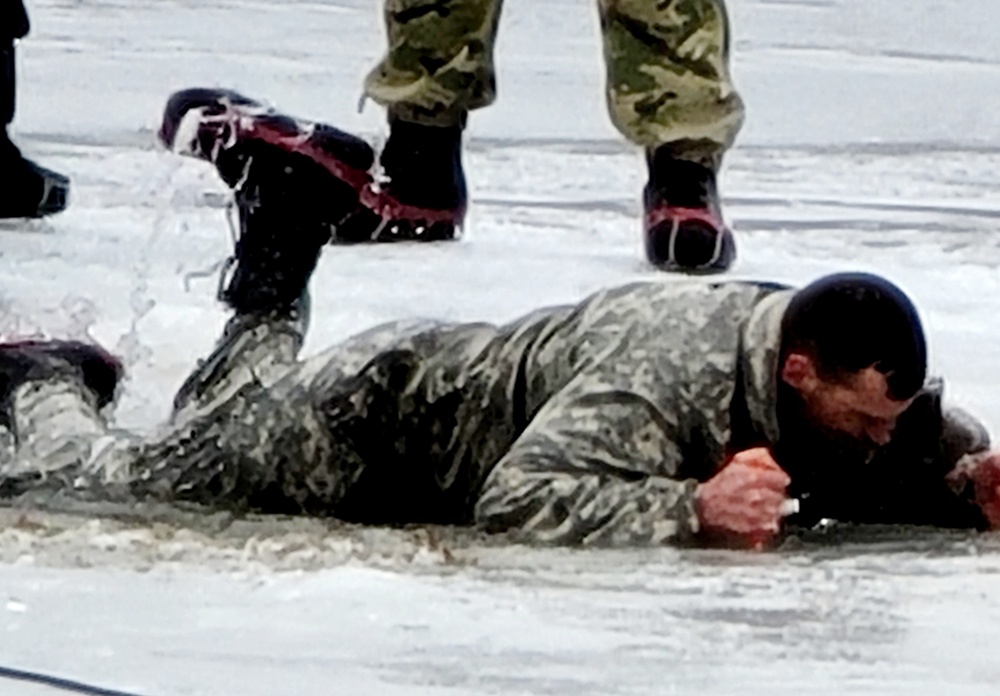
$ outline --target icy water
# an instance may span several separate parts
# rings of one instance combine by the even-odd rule
[[[0,535],[3,557],[16,560],[0,575],[6,598],[0,654],[8,661],[152,694],[661,694],[844,694],[994,694],[999,671],[992,639],[1000,612],[995,593],[1000,564],[995,538],[899,530],[844,530],[831,538],[807,537],[766,555],[687,550],[579,551],[523,548],[449,529],[375,530],[322,525],[314,521],[216,521],[213,526],[128,525],[29,515]]]
[[[362,529],[312,520],[234,519],[194,512],[99,509],[72,515],[0,508],[0,666],[35,669],[151,696],[321,694],[1000,694],[998,537],[908,529],[842,530],[796,536],[775,552],[755,554],[684,550],[577,551],[523,548],[459,529]],[[357,113],[360,80],[382,51],[377,1],[40,0],[30,3],[35,32],[18,49],[22,86],[14,134],[27,153],[74,178],[72,209],[45,222],[0,224],[0,332],[93,336],[124,356],[129,372],[116,424],[148,431],[165,416],[174,388],[211,345],[225,317],[213,298],[216,267],[230,251],[225,191],[208,167],[161,152],[153,143],[160,110],[171,90],[196,85],[232,86],[295,113],[332,122],[376,140],[385,134],[377,107]],[[1000,119],[999,4],[992,0],[945,3],[932,0],[733,0],[734,71],[749,108],[747,126],[722,176],[728,216],[737,230],[741,256],[732,276],[801,283],[827,272],[856,268],[887,274],[915,295],[931,335],[933,370],[948,377],[948,395],[1000,433],[1000,273]],[[466,162],[474,204],[466,240],[449,245],[328,249],[312,282],[315,315],[307,353],[376,322],[413,315],[504,321],[538,305],[573,301],[601,286],[659,276],[643,265],[638,230],[641,158],[613,132],[603,111],[596,13],[590,0],[507,0],[499,45],[500,100],[470,122]],[[0,693],[33,696],[53,691],[0,680]]]

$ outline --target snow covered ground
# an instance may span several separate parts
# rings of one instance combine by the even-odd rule
[[[773,555],[662,551],[583,552],[530,550],[433,530],[362,530],[299,520],[115,521],[3,511],[0,523],[0,666],[37,669],[151,695],[393,694],[798,694],[992,694],[1000,678],[993,644],[1000,639],[997,538],[962,534],[927,537],[888,532],[841,547],[812,541]],[[0,223],[0,333],[88,334],[124,355],[131,375],[118,412],[119,425],[147,430],[166,414],[173,390],[212,343],[225,317],[214,298],[215,267],[229,252],[224,189],[208,166],[161,152],[153,142],[161,108],[171,90],[200,85],[232,87],[306,117],[326,120],[376,140],[385,134],[378,107],[357,111],[361,78],[382,53],[379,3],[366,0],[38,0],[29,3],[35,31],[19,48],[19,109],[13,132],[26,153],[74,178],[73,206],[59,217],[32,223]],[[878,0],[731,0],[735,75],[749,107],[748,122],[721,182],[742,255],[733,276],[804,282],[826,272],[856,268],[887,274],[915,296],[930,333],[933,370],[948,377],[950,398],[974,411],[1000,435],[1000,273],[1000,96],[1000,3]],[[378,321],[416,315],[503,321],[540,304],[572,301],[599,287],[638,278],[662,278],[641,262],[638,198],[644,175],[639,154],[621,141],[605,117],[596,12],[591,0],[508,0],[500,32],[500,101],[471,120],[466,162],[474,204],[466,240],[448,245],[328,248],[313,282],[314,318],[309,352]],[[52,692],[0,680],[0,693],[19,696]]]

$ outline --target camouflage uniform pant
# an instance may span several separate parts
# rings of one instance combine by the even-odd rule
[[[607,70],[607,100],[612,121],[629,141],[648,148],[671,145],[679,158],[713,161],[732,144],[743,120],[743,106],[728,74],[729,32],[724,0],[598,0]],[[493,52],[502,0],[386,0],[385,15],[389,51],[381,63],[366,77],[365,94],[404,120],[435,125],[452,125],[463,122],[467,111],[491,104],[496,94]]]
[[[443,340],[451,352],[467,350],[475,354],[481,333],[492,337],[494,329],[448,332],[435,322],[399,322],[366,331],[307,361],[297,359],[305,329],[299,322],[287,320],[247,321],[238,317],[231,322],[213,354],[198,367],[180,390],[170,422],[159,432],[146,437],[110,429],[83,385],[71,377],[28,382],[14,390],[11,412],[16,444],[9,458],[0,456],[0,497],[17,498],[28,504],[58,509],[62,500],[129,503],[140,500],[193,502],[221,509],[328,515],[364,522],[468,521],[478,486],[459,484],[447,495],[418,467],[409,466],[407,456],[413,433],[425,453],[434,449],[433,427],[438,415],[408,396],[404,387],[420,355],[439,352]],[[452,428],[463,422],[443,398]],[[439,433],[444,442],[452,439],[451,429]]]
[[[324,434],[315,424],[308,395],[291,386],[270,389],[294,369],[303,331],[292,321],[244,322],[233,320],[213,354],[196,369],[178,395],[171,421],[149,438],[111,429],[82,383],[71,377],[25,382],[12,393],[11,420],[16,442],[12,460],[2,466],[4,494],[24,494],[32,500],[52,494],[63,497],[121,501],[139,498],[180,499],[207,502],[208,496],[218,496],[224,505],[239,506],[246,503],[235,499],[267,486],[268,467],[281,458],[296,458],[304,450],[291,448],[281,435],[286,432],[302,435],[300,447],[308,450]]]

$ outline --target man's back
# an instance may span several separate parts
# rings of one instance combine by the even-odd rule
[[[728,405],[734,392],[741,328],[758,300],[774,288],[745,283],[641,283],[600,292],[576,306],[542,310],[500,327],[484,324],[384,327],[371,331],[316,359],[325,363],[312,388],[320,411],[342,414],[347,400],[366,402],[366,418],[352,421],[350,440],[361,445],[358,480],[336,506],[336,515],[361,521],[470,521],[484,481],[496,464],[514,451],[520,456],[541,447],[538,432],[560,421],[572,421],[573,441],[557,436],[543,446],[559,453],[551,467],[585,466],[590,455],[579,450],[598,433],[609,431],[624,453],[634,449],[632,441],[649,435],[629,415],[636,400],[645,401],[676,436],[656,445],[663,450],[649,453],[650,461],[688,460],[702,462],[721,460],[729,429]],[[606,465],[626,476],[665,472],[644,469],[641,460],[617,461],[610,455]],[[343,418],[329,421],[330,430],[343,440]],[[570,402],[599,402],[583,416]]]

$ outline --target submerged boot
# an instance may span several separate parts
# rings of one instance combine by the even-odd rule
[[[58,213],[67,207],[70,183],[66,176],[42,167],[23,157],[19,149],[12,143],[5,130],[0,135],[0,169],[4,182],[0,190],[0,218],[35,218]]]
[[[467,189],[461,160],[462,125],[443,127],[422,125],[390,117],[390,135],[380,156],[383,180],[376,185],[371,185],[362,193],[361,200],[368,212],[356,221],[360,230],[366,225],[371,229],[370,239],[382,241],[408,240],[433,241],[452,239],[460,233],[467,207]]]
[[[732,233],[723,221],[718,195],[715,171],[698,163],[674,158],[663,148],[659,148],[648,155],[649,179],[644,191],[644,236],[647,259],[662,270],[691,273],[715,273],[727,270],[735,260],[736,248]]]
[[[328,227],[327,237],[337,241],[355,241],[349,229],[352,218],[360,210],[359,195],[372,181],[369,170],[374,163],[374,151],[364,140],[328,125],[304,121],[283,114],[230,90],[194,88],[175,93],[168,100],[158,138],[172,151],[208,161],[215,165],[221,177],[236,193],[242,219],[246,215],[248,205],[275,206],[282,211],[264,210],[258,212],[284,229],[278,216],[290,214],[322,221]]]

